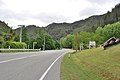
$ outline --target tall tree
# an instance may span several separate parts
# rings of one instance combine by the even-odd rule
[[[10,31],[4,35],[4,40],[7,41],[14,41],[16,35],[14,30],[10,29]]]
[[[26,26],[22,27],[22,42],[25,42],[27,45],[29,43],[28,32],[26,27],[24,27]]]

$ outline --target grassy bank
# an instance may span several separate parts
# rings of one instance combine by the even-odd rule
[[[106,50],[102,50],[104,49],[102,48],[91,49],[80,52],[72,54],[71,53],[69,58],[69,54],[67,54],[65,55],[61,64],[61,80],[120,80],[120,43],[119,45],[111,47]]]

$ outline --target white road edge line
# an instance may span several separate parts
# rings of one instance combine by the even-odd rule
[[[65,55],[66,53],[65,53],[56,58],[55,61],[53,61],[53,62],[44,73],[39,80],[43,80],[51,68],[52,68],[52,67],[56,63],[57,60],[60,59],[62,56]],[[67,52],[68,53],[68,52]]]
[[[13,61],[23,59],[30,57],[39,56],[37,55],[31,55],[29,56],[23,57],[12,59],[6,60],[4,61],[0,61],[0,65],[2,63]],[[39,55],[40,55],[40,54],[39,53]]]

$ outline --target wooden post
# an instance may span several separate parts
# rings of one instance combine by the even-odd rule
[[[78,50],[78,31],[76,34],[76,53]]]

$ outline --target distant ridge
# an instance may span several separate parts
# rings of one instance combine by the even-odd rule
[[[53,37],[53,38],[58,40],[63,37],[69,34],[72,34],[78,32],[85,31],[90,32],[94,32],[97,28],[98,27],[102,27],[107,24],[112,24],[112,23],[120,21],[120,4],[118,4],[112,9],[111,13],[109,10],[107,13],[100,15],[94,15],[90,17],[83,20],[76,21],[72,23],[54,23],[47,25],[49,26],[43,27],[41,28],[45,30]],[[30,38],[35,38],[36,30],[38,30],[40,27],[34,25],[30,25],[26,27],[28,31],[28,33]],[[19,33],[19,28],[16,29],[17,33]]]
[[[4,21],[0,21],[0,34],[2,34],[7,33],[10,29],[10,28]]]
[[[95,15],[85,19],[86,20],[82,20],[71,23],[53,23],[48,25],[45,29],[46,31],[50,33],[50,36],[51,34],[54,38],[55,39],[59,39],[68,34],[69,34],[82,31],[94,32],[95,31],[97,27],[101,26],[102,27],[107,24],[111,24],[115,22],[120,21],[120,4],[118,4],[114,7],[116,8],[113,8],[111,12],[108,11],[106,14],[100,15]]]

